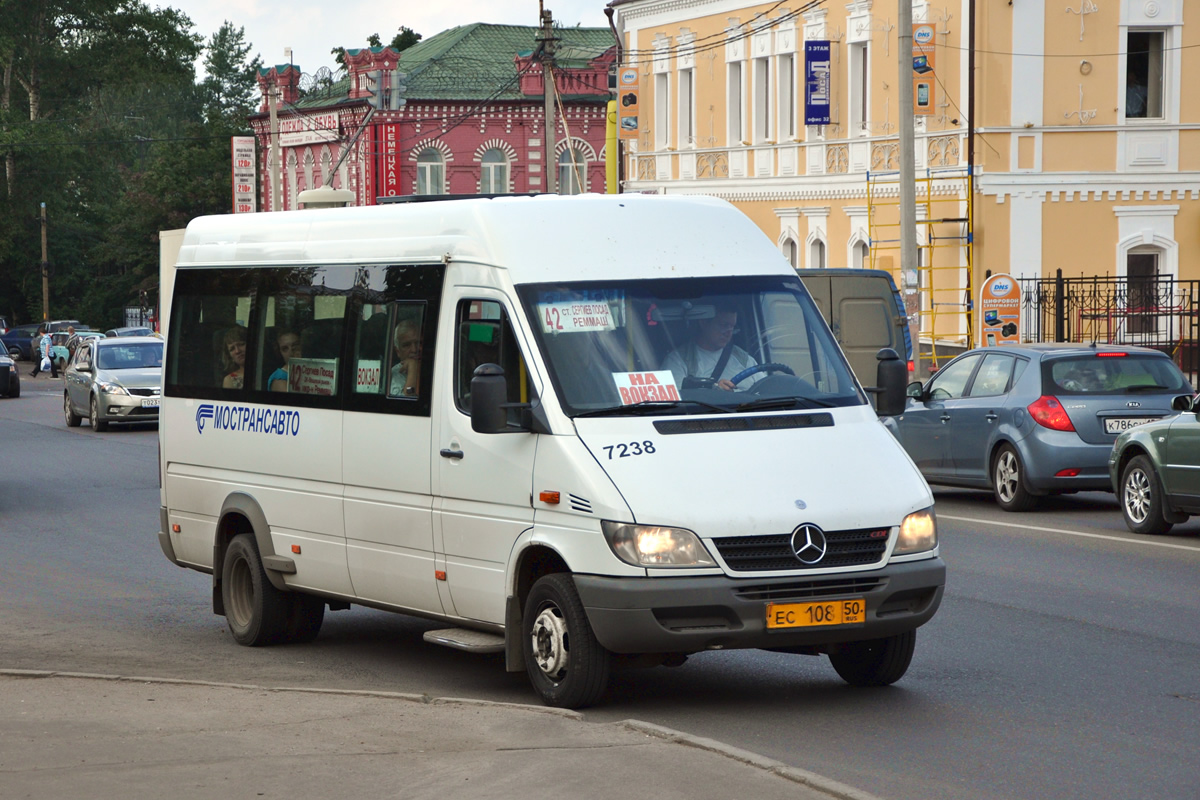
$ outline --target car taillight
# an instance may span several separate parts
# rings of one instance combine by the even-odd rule
[[[1040,425],[1054,430],[1074,432],[1075,428],[1061,403],[1054,396],[1043,396],[1028,406],[1028,410],[1033,419]]]

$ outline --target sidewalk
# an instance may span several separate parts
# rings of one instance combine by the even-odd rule
[[[685,798],[753,798],[757,800],[874,800],[870,795],[807,772],[714,742],[634,720],[602,724],[585,722],[580,713],[540,707],[406,694],[297,689],[36,671],[0,670],[0,793],[6,798],[119,798],[123,800],[207,798],[526,798],[538,796],[607,800],[624,797]]]

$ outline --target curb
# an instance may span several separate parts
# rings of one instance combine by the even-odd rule
[[[347,690],[293,687],[277,687],[195,680],[42,670],[0,669],[0,677],[32,679],[58,678],[204,687],[256,691],[372,697],[431,705],[449,705],[489,707],[557,716],[585,723],[585,715],[576,711],[535,705],[452,697],[437,697],[419,694],[364,690]],[[634,719],[627,719],[613,724],[630,731],[716,754],[842,800],[883,800],[878,797],[805,770],[789,766],[775,760],[710,739],[696,736],[655,724]]]

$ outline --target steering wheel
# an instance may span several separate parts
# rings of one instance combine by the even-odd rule
[[[792,368],[784,364],[772,362],[752,366],[745,369],[734,375],[730,380],[735,386],[750,376],[763,372],[780,372],[794,376],[795,374]]]

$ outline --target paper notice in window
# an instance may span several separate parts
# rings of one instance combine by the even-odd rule
[[[577,302],[551,303],[539,304],[539,313],[543,332],[547,333],[611,331],[615,329],[610,306],[605,302],[595,302],[579,301]]]
[[[621,398],[622,405],[630,405],[641,402],[668,402],[679,401],[680,397],[671,370],[662,371],[619,373],[613,373],[613,378]]]
[[[288,392],[327,396],[332,396],[336,393],[337,365],[336,359],[319,359],[291,358],[288,364]]]

